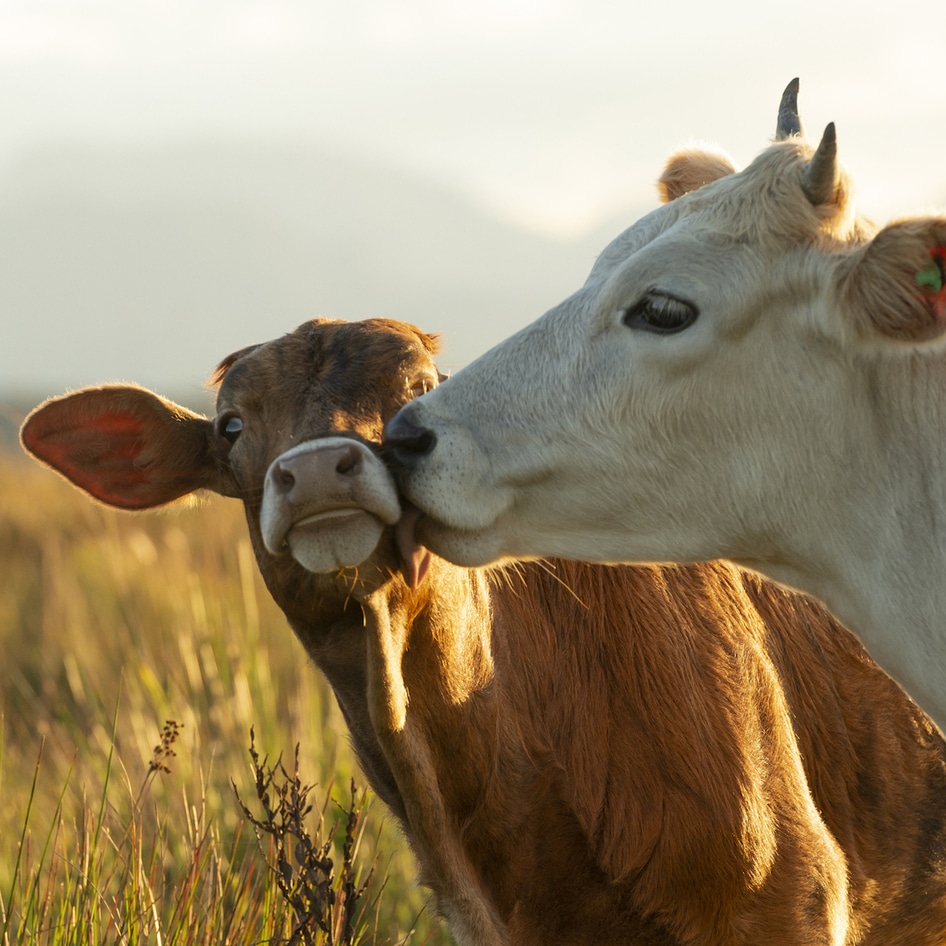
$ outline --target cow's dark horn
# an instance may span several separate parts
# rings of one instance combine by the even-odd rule
[[[801,184],[804,193],[812,205],[819,206],[833,200],[837,190],[838,180],[837,146],[835,126],[833,122],[828,124],[818,147],[802,175]]]
[[[797,98],[799,87],[799,78],[794,78],[787,86],[783,92],[779,108],[775,141],[782,141],[795,136],[803,136],[803,131],[801,121],[798,113]]]

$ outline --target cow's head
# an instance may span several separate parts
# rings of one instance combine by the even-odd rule
[[[292,620],[294,603],[314,600],[301,593],[318,573],[337,578],[352,595],[356,584],[375,583],[401,571],[410,585],[421,581],[427,558],[410,548],[398,555],[393,527],[402,515],[395,485],[378,454],[383,424],[406,402],[434,387],[440,379],[432,357],[437,347],[435,338],[403,323],[377,319],[353,323],[315,320],[278,339],[237,352],[223,361],[212,378],[217,390],[216,417],[205,418],[139,387],[119,385],[90,388],[47,401],[27,417],[20,436],[26,449],[102,502],[125,509],[145,509],[165,504],[200,489],[242,499],[260,568],[276,599]],[[371,557],[370,567],[353,570]]]
[[[386,429],[405,496],[424,512],[418,535],[436,551],[461,564],[479,564],[507,556],[559,555],[601,561],[697,560],[723,556],[753,564],[782,552],[767,538],[810,514],[798,506],[801,492],[869,489],[856,458],[870,466],[886,448],[874,424],[863,420],[877,400],[891,396],[882,366],[904,366],[941,347],[946,321],[946,218],[904,220],[879,231],[854,213],[850,180],[837,161],[834,126],[814,148],[801,135],[792,83],[783,99],[776,142],[740,173],[721,155],[691,151],[671,158],[660,184],[666,203],[640,220],[605,248],[584,285],[567,300],[401,412]],[[823,503],[842,513],[839,496],[827,495]],[[800,522],[800,528],[825,528],[825,522]]]

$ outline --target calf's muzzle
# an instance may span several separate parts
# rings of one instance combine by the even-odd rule
[[[313,572],[324,572],[360,564],[374,551],[384,527],[394,525],[400,517],[401,509],[394,482],[383,463],[370,446],[348,437],[332,436],[305,442],[283,453],[272,462],[265,476],[260,514],[260,530],[266,550],[277,556],[288,550],[301,565]]]

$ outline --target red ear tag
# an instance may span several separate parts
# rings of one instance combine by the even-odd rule
[[[931,305],[935,318],[939,321],[946,321],[946,247],[934,247],[930,252],[931,262],[916,274],[915,280],[918,287],[923,290]]]

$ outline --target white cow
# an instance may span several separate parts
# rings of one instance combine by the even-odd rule
[[[672,158],[660,183],[667,203],[632,226],[603,250],[583,288],[403,411],[388,426],[387,439],[402,488],[419,510],[418,541],[460,564],[478,564],[507,557],[560,556],[603,562],[682,562],[726,557],[821,598],[860,635],[873,655],[943,728],[946,724],[946,316],[946,217],[911,217],[878,230],[854,212],[849,179],[837,163],[834,126],[829,125],[816,151],[803,140],[795,106],[797,79],[784,95],[776,142],[739,174],[722,156],[690,151]]]

